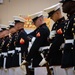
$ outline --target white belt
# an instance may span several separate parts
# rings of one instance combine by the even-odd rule
[[[73,44],[74,43],[74,39],[68,39],[70,40],[65,40],[65,43],[72,43]]]
[[[19,65],[21,65],[21,53],[19,53]],[[17,47],[14,49],[18,51],[18,52],[21,51],[21,47]]]
[[[14,54],[15,52],[15,50],[11,50],[13,51],[8,51],[8,54],[12,54],[10,53]]]
[[[3,67],[5,70],[6,66],[6,58],[4,58]]]
[[[39,51],[44,51],[42,50],[48,49],[51,47],[49,46],[43,46],[45,47],[41,47],[40,46]]]
[[[21,53],[19,53],[19,65],[21,65],[21,59],[22,61],[21,57]]]
[[[21,47],[16,47],[15,50],[20,51],[21,51]]]
[[[62,43],[60,47],[60,49],[63,49],[65,44],[66,43]]]
[[[2,55],[7,56],[7,53],[1,53]]]

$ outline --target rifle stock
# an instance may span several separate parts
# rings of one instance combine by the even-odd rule
[[[25,75],[30,75],[30,72],[28,68],[28,63],[26,63],[26,65],[25,63],[26,69],[27,73],[26,71],[27,74]]]
[[[50,71],[48,63],[46,63],[46,67],[48,74],[49,75],[51,75],[51,71]]]
[[[51,72],[49,68],[48,62],[45,63],[48,74],[49,75],[51,75]],[[41,53],[41,56],[44,60],[44,56],[43,53]]]
[[[26,68],[26,72],[27,74],[25,75],[30,75],[30,72],[28,68],[28,63],[25,63]],[[26,60],[25,56],[25,52],[23,55],[24,56],[24,60]]]

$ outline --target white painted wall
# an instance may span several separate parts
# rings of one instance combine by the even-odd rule
[[[27,15],[35,13],[40,11],[44,9],[45,8],[50,7],[50,6],[55,4],[59,2],[59,0],[4,0],[3,4],[0,4],[0,23],[2,23],[8,25],[8,21],[13,20],[13,16],[17,15],[15,16],[19,15],[23,14],[21,15]]]

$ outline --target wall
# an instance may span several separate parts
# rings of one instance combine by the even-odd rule
[[[45,8],[50,7],[50,6],[59,2],[59,0],[4,0],[3,4],[0,4],[0,23],[2,23],[8,25],[8,21],[9,21],[13,20],[13,16],[22,15],[27,15],[35,13],[44,9]]]

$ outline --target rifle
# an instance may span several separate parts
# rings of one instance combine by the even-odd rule
[[[26,68],[26,72],[27,74],[25,75],[30,75],[30,72],[28,67],[28,63],[26,62],[25,64]],[[24,60],[26,60],[25,55],[25,51],[23,54]]]
[[[48,75],[51,75],[51,72],[49,68],[48,62],[44,65],[46,65],[46,70],[47,68]],[[44,56],[42,52],[41,55],[44,60]]]
[[[46,63],[46,67],[48,74],[49,75],[51,75],[51,72],[49,68],[48,62]]]

